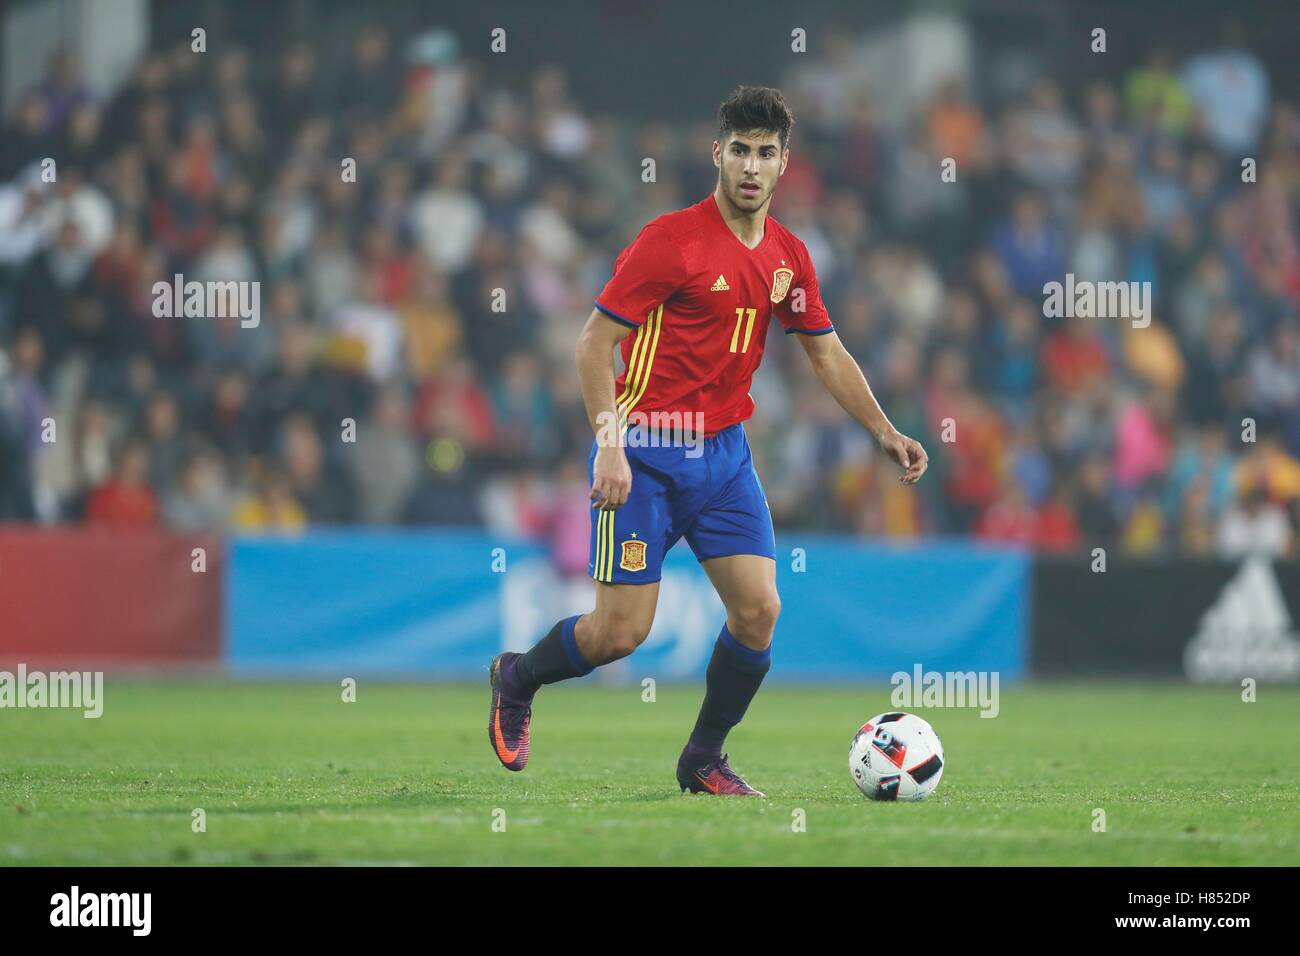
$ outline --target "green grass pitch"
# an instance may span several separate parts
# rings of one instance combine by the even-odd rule
[[[847,774],[847,747],[860,722],[890,708],[888,688],[766,687],[727,743],[734,766],[770,797],[758,801],[680,795],[673,781],[674,762],[701,700],[701,685],[660,685],[655,703],[642,702],[640,685],[616,688],[590,683],[542,689],[534,710],[532,761],[520,775],[500,769],[486,740],[487,686],[359,682],[356,703],[343,703],[338,684],[201,681],[127,682],[109,677],[101,720],[58,710],[0,710],[0,863],[9,865],[264,864],[796,864],[877,865],[947,864],[1292,865],[1300,863],[1300,691],[1262,686],[1256,703],[1242,703],[1238,688],[1192,688],[1173,684],[1033,685],[1002,689],[1000,716],[983,720],[975,710],[920,709],[944,740],[948,761],[937,795],[920,804],[875,804],[863,800]],[[193,809],[206,812],[206,833],[192,831]],[[1105,810],[1106,833],[1093,830],[1094,808]],[[805,811],[806,832],[792,829],[796,809]]]

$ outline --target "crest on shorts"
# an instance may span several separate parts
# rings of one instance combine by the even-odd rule
[[[620,562],[620,568],[629,571],[640,571],[646,569],[646,546],[644,541],[630,539],[622,542],[622,550]]]
[[[793,270],[787,267],[782,267],[775,270],[773,274],[773,283],[770,298],[773,303],[780,303],[786,296],[794,276]]]

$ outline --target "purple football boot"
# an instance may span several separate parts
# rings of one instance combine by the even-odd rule
[[[765,797],[765,794],[753,788],[729,766],[727,754],[711,758],[704,758],[702,763],[690,757],[688,751],[683,751],[677,767],[676,776],[681,789],[697,793],[708,793],[716,795],[750,796]]]
[[[488,727],[489,738],[498,759],[509,771],[521,771],[526,765],[529,754],[529,731],[531,716],[531,699],[524,700],[511,697],[507,692],[509,683],[508,676],[520,654],[512,652],[504,652],[491,661],[489,674],[492,696]]]

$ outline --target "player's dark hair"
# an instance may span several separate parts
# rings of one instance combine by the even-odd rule
[[[780,91],[772,87],[749,86],[741,85],[721,104],[718,112],[719,128],[719,141],[725,144],[728,133],[759,131],[777,134],[782,148],[787,147],[794,118]]]

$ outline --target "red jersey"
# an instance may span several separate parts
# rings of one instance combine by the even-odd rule
[[[637,330],[623,341],[621,351],[626,368],[616,381],[617,404],[624,416],[679,413],[690,428],[701,413],[705,437],[750,418],[755,406],[748,392],[753,374],[761,362],[770,319],[775,315],[787,333],[824,334],[834,330],[820,295],[816,275],[804,243],[769,215],[761,243],[751,251],[725,223],[712,195],[695,205],[659,217],[647,224],[617,258],[612,277],[594,302],[601,312]]]

